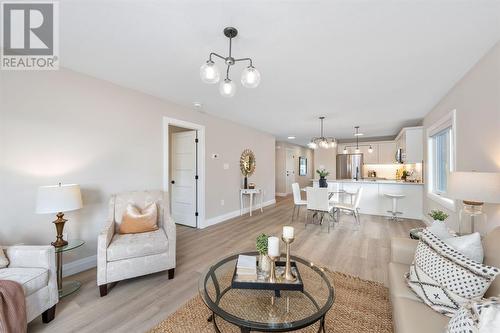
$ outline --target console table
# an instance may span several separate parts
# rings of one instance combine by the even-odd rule
[[[245,195],[249,195],[249,212],[250,216],[252,216],[253,204],[253,196],[255,195],[259,195],[260,199],[260,209],[262,213],[263,211],[263,207],[262,209],[263,201],[263,193],[262,189],[240,189],[240,216],[244,215],[243,214],[243,198]]]

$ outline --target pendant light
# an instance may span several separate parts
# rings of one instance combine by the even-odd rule
[[[325,118],[326,117],[323,116],[319,117],[319,119],[321,124],[320,127],[320,137],[313,137],[309,143],[308,142],[308,147],[312,149],[317,149],[318,147],[326,149],[333,148],[337,147],[337,141],[335,138],[331,137],[325,137],[324,134],[323,127],[323,123]]]
[[[224,30],[224,34],[229,40],[229,55],[225,57],[213,52],[209,53],[209,59],[200,67],[200,76],[202,81],[208,84],[214,84],[220,82],[220,71],[212,60],[212,56],[222,59],[227,67],[225,79],[220,84],[219,91],[223,97],[231,97],[235,95],[236,91],[236,84],[229,78],[229,73],[231,66],[238,62],[248,62],[248,66],[242,71],[241,80],[240,79],[242,85],[247,88],[255,88],[259,85],[261,77],[259,72],[253,65],[252,58],[239,58],[237,59],[232,56],[232,39],[236,37],[238,33],[237,29],[233,27],[226,27]]]

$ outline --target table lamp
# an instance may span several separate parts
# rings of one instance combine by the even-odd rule
[[[46,186],[42,186],[38,188],[36,207],[36,213],[41,214],[56,213],[57,219],[53,222],[55,225],[57,233],[56,240],[50,244],[56,247],[61,247],[67,245],[67,241],[63,239],[63,230],[66,219],[64,219],[64,212],[75,210],[82,208],[82,202],[80,189],[79,185],[74,184],[62,185],[60,182],[58,185]]]
[[[486,220],[486,214],[483,213],[482,208],[484,203],[500,203],[500,173],[486,172],[451,172],[448,182],[447,195],[453,199],[458,199],[463,201],[463,207],[460,212],[458,233],[463,234],[474,233],[474,223]]]

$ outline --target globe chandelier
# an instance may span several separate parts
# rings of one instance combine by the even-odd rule
[[[251,58],[234,58],[232,55],[232,39],[236,37],[238,33],[237,29],[233,27],[226,27],[223,32],[226,37],[229,38],[229,55],[225,57],[213,52],[210,53],[207,61],[201,66],[200,71],[201,80],[208,84],[217,84],[220,80],[220,72],[213,60],[213,56],[222,59],[227,67],[226,69],[225,78],[220,84],[219,89],[220,94],[225,97],[231,97],[235,95],[236,91],[236,86],[229,76],[230,68],[238,62],[248,62],[249,64],[243,71],[241,77],[241,84],[247,88],[256,88],[260,82],[260,74],[254,66]]]
[[[321,116],[319,119],[321,123],[320,137],[313,137],[309,143],[308,142],[308,147],[312,149],[323,148],[325,149],[334,148],[337,146],[337,141],[335,138],[331,137],[325,137],[324,134],[323,128],[323,124],[325,117]]]

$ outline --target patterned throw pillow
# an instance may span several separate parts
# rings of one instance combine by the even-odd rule
[[[9,261],[7,257],[6,257],[4,252],[1,246],[0,247],[0,268],[4,268],[8,266],[9,265]]]
[[[471,333],[494,332],[498,332],[500,323],[500,298],[493,297],[488,299],[484,299],[479,301],[469,301],[464,304],[449,321],[446,333]]]
[[[410,267],[410,271],[406,276],[409,287],[428,305],[436,311],[451,317],[460,307],[464,303],[469,300],[480,300],[495,277],[500,272],[498,268],[481,264],[468,258],[445,243],[428,230],[424,230],[416,250],[414,261]]]

